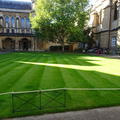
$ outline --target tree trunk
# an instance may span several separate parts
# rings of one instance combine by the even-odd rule
[[[65,37],[62,35],[60,36],[60,42],[62,47],[62,52],[64,52],[65,51]],[[63,34],[63,33],[62,33]]]
[[[62,52],[66,51],[65,50],[64,41],[62,44]]]

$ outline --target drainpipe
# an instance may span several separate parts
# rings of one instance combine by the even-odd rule
[[[109,25],[109,29],[108,42],[108,49],[110,49],[110,43],[111,39],[110,35],[111,33],[111,29],[112,17],[112,0],[110,0],[110,14]]]

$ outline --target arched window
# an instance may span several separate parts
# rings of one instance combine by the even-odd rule
[[[118,18],[118,13],[117,6],[117,2],[115,2],[114,7],[114,20],[117,20]]]
[[[3,17],[0,17],[0,26],[3,26],[4,22],[3,21]]]
[[[26,27],[29,28],[30,28],[30,21],[28,17],[26,20]]]
[[[25,19],[23,18],[21,18],[21,28],[25,28]]]
[[[98,26],[100,21],[99,22],[100,19],[98,13],[95,13],[94,16],[94,26]]]
[[[15,27],[15,18],[13,16],[11,19],[11,26],[14,27]]]
[[[19,18],[16,18],[16,27],[19,28]]]
[[[9,22],[9,17],[7,15],[5,19],[6,27],[9,27],[10,21]]]

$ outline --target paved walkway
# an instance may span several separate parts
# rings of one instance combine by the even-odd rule
[[[99,55],[92,53],[90,53],[87,55],[91,54],[89,55],[101,56],[110,58],[119,59],[120,59],[120,55],[112,55],[100,54]]]
[[[0,50],[0,54],[6,54],[11,52],[1,52]]]
[[[96,109],[90,110],[78,111],[72,112],[60,113],[52,114],[37,116],[26,117],[20,118],[8,119],[11,120],[120,120],[120,107],[112,107],[110,108],[106,108]]]
[[[102,55],[100,56],[111,58],[120,59],[120,56],[118,55],[112,55],[114,56],[110,55]]]

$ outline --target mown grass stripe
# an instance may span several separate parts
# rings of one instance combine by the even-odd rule
[[[79,88],[79,87],[83,88],[85,87],[89,87],[93,88],[95,86],[92,86],[89,82],[85,80],[85,78],[78,74],[78,70],[70,69],[71,70],[64,68],[65,69],[61,68],[61,71],[65,80],[66,86],[66,87],[71,86],[76,87],[74,88]],[[89,101],[93,102],[93,103],[97,100],[93,98],[93,95],[100,95],[98,94],[100,93],[96,92],[92,95],[89,95],[89,92],[80,92],[73,94],[74,93],[70,91],[69,93],[68,91],[69,96],[71,96],[71,100],[69,103],[71,104],[71,101],[75,101],[73,103],[73,104],[75,103],[79,103],[79,99],[82,104],[86,104],[86,99],[89,97],[87,96],[91,96],[89,98]],[[72,59],[67,60],[69,59],[64,59],[66,60],[62,59],[64,60],[64,64],[68,64],[72,62],[70,62],[71,60]]]
[[[43,91],[46,89],[65,88],[69,89],[69,92],[67,92],[67,109],[73,110],[74,109],[81,109],[98,107],[107,106],[119,105],[120,103],[120,94],[119,90],[117,91],[113,89],[115,88],[119,88],[119,84],[120,80],[119,79],[120,75],[118,74],[120,70],[120,64],[118,60],[113,60],[100,57],[86,55],[74,54],[51,53],[11,53],[13,54],[4,55],[0,55],[0,60],[3,62],[0,62],[1,69],[0,70],[0,91],[6,92],[8,91],[12,91],[13,88],[15,93],[17,91],[22,91],[35,90],[42,89]],[[0,95],[0,101],[1,105],[0,110],[0,117],[11,116],[9,107],[8,102],[10,98],[10,97],[6,96],[2,97]],[[16,116],[20,116],[25,115],[27,114],[23,112],[19,114],[16,114]],[[67,65],[74,65],[73,68],[69,67],[67,69]],[[52,95],[54,98],[55,94],[53,93],[49,95]],[[80,69],[75,68],[76,65],[77,68],[77,64]],[[36,112],[30,112],[32,113],[27,113],[29,114],[33,114]],[[38,63],[47,63],[45,64],[40,64]],[[33,98],[35,103],[36,99]],[[31,64],[32,62],[37,64]],[[62,65],[60,67],[60,64],[64,64]],[[51,104],[54,106],[53,102]],[[26,63],[24,62],[28,62],[28,64]],[[2,60],[5,59],[6,61]],[[117,72],[117,74],[114,73]],[[7,58],[9,57],[10,59]],[[116,68],[114,67],[117,66]],[[79,90],[82,89],[84,90]]]
[[[25,66],[24,64],[20,66],[20,64],[19,65],[16,61],[16,63],[14,63],[14,65],[12,69],[9,69],[9,71],[1,76],[0,78],[1,82],[0,86],[2,87],[2,85],[6,84],[6,87],[3,88],[3,90],[10,90],[8,88],[12,86],[14,86],[15,83],[19,81],[17,80],[20,79],[21,75],[23,75],[27,70],[28,68],[29,70],[29,66],[27,65]],[[18,66],[23,67],[21,70],[20,72],[19,69],[17,71],[16,68],[18,67],[20,67]],[[33,58],[31,59],[35,59],[37,58]],[[25,58],[24,60],[26,60]]]
[[[27,90],[34,90],[38,88],[39,84],[35,84],[36,82],[39,83],[39,81],[42,79],[40,78],[39,77],[41,73],[41,71],[39,70],[45,70],[44,69],[42,65],[42,69],[41,68],[40,66],[34,65],[29,65],[32,66],[24,75],[19,81],[20,83],[24,82],[24,84],[23,85],[19,87],[19,84],[16,84],[16,86],[14,86],[14,89],[18,91],[18,90],[22,89]],[[46,59],[44,58],[40,58],[42,59],[37,58],[36,61],[36,62],[40,61],[44,61]]]
[[[21,59],[20,58],[22,58],[21,60],[25,60],[29,59],[27,58],[22,57],[12,60],[12,64],[10,60],[8,63],[5,63],[5,67],[1,66],[3,67],[0,71],[0,75],[2,79],[2,76],[4,76],[12,70],[10,69],[14,70],[13,69],[21,64],[17,63],[18,62],[16,61]],[[8,66],[6,65],[9,64]],[[10,63],[11,63],[11,64],[10,65]]]

